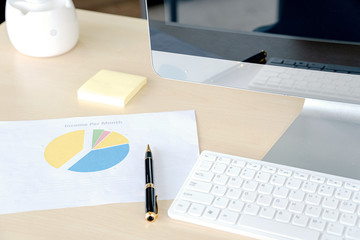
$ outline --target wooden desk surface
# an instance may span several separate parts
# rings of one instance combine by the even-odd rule
[[[50,58],[33,58],[22,55],[13,48],[8,38],[5,24],[0,25],[0,121],[44,119],[83,116],[92,116],[196,109],[200,150],[210,150],[257,159],[261,159],[300,112],[303,103],[303,99],[272,95],[213,86],[188,83],[160,78],[153,71],[151,65],[147,24],[145,20],[78,10],[78,17],[81,31],[79,42],[73,50],[61,56]],[[245,237],[210,229],[169,219],[166,212],[172,201],[159,201],[160,215],[156,222],[149,224],[144,221],[144,203],[113,204],[100,206],[73,208],[0,215],[0,239],[68,239],[161,239],[249,239]],[[76,90],[100,69],[106,69],[141,75],[148,77],[148,84],[123,109],[104,105],[77,101]]]

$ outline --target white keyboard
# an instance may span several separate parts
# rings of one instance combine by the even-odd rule
[[[312,70],[290,68],[270,66],[263,66],[259,73],[255,76],[249,84],[249,87],[253,89],[271,91],[269,92],[291,95],[295,95],[303,97],[318,98],[322,98],[336,100],[344,100],[352,102],[360,103],[360,75],[355,75]]]
[[[352,240],[360,240],[360,181],[296,168],[208,151],[204,151],[199,157],[195,165],[171,206],[168,213],[171,218],[239,234],[262,239],[268,239],[331,240],[347,239]]]

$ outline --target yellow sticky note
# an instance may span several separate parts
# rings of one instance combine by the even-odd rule
[[[129,74],[113,71],[105,70],[101,70],[91,78],[84,84],[78,89],[78,99],[108,104],[117,106],[124,107],[128,102],[146,83],[147,79],[141,76]]]

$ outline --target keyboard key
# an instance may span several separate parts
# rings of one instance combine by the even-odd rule
[[[194,181],[190,181],[187,187],[190,191],[191,190],[207,193],[209,192],[212,186],[212,184],[207,182]]]
[[[240,196],[242,192],[243,191],[237,188],[232,188],[228,189],[228,190],[226,194],[227,197],[233,199],[239,199]]]
[[[249,179],[253,179],[253,176],[254,178],[256,172],[254,170],[246,168],[244,168],[241,172],[240,177],[242,178]]]
[[[360,228],[355,227],[351,227],[347,229],[345,233],[345,237],[348,239],[352,240],[356,240],[360,239]]]
[[[307,205],[305,211],[305,215],[312,217],[316,217],[316,218],[320,217],[322,209],[320,208],[322,207],[317,206]]]
[[[303,200],[305,196],[305,192],[304,192],[300,190],[291,190],[289,195],[289,199],[295,201],[303,201]]]
[[[292,213],[289,212],[285,210],[279,210],[276,215],[275,220],[281,222],[285,223],[289,223],[292,216]]]
[[[190,205],[190,202],[182,200],[177,200],[174,206],[174,210],[180,213],[185,213]]]
[[[201,161],[198,167],[200,170],[209,171],[211,168],[213,163],[209,161],[204,161],[206,160],[202,161]]]
[[[241,168],[233,166],[229,166],[227,170],[226,169],[226,174],[230,176],[238,176],[241,170]]]
[[[255,202],[256,196],[257,198],[257,194],[258,193],[254,192],[245,191],[242,195],[241,199],[245,202],[250,203]]]
[[[343,201],[342,203],[341,201],[340,208],[339,207],[340,211],[348,213],[354,213],[356,208],[356,206],[353,202],[349,201]]]
[[[348,183],[347,181],[344,185],[345,188],[349,190],[356,191],[360,191],[360,184]]]
[[[334,179],[328,179],[327,182],[327,184],[335,187],[340,187],[342,184],[342,182],[338,180]]]
[[[357,216],[356,214],[352,214],[342,213],[340,217],[340,223],[346,225],[351,226],[355,226],[357,220]]]
[[[297,61],[295,62],[295,66],[307,68],[308,67],[308,63],[307,62]]]
[[[227,190],[228,189],[224,186],[216,185],[212,188],[211,193],[218,196],[224,196],[224,195]]]
[[[203,217],[210,220],[216,220],[220,212],[220,209],[218,208],[212,207],[214,206],[210,206],[206,208],[204,212]]]
[[[337,221],[337,220],[339,216],[339,212],[337,210],[333,210],[327,209],[323,212],[322,217],[323,219],[329,221],[333,222]]]
[[[230,187],[239,188],[240,188],[240,187],[244,180],[239,177],[233,177],[229,180],[228,184]]]
[[[227,165],[231,162],[231,159],[227,157],[218,157],[217,162],[223,163]]]
[[[256,203],[262,206],[270,206],[273,198],[271,197],[273,196],[267,195],[259,195],[256,202],[258,202]]]
[[[316,176],[312,175],[311,177],[310,175],[310,181],[322,184],[323,183],[325,182],[325,178],[320,176]]]
[[[182,195],[181,196],[182,199],[185,200],[192,201],[192,202],[204,204],[209,205],[211,204],[214,198],[214,196],[210,194],[203,193],[187,190],[189,191],[184,191]]]
[[[228,203],[229,203],[229,199],[225,197],[217,197],[214,202],[214,206],[220,208],[226,208]]]
[[[269,173],[263,172],[261,172],[261,171],[257,173],[255,177],[255,180],[262,183],[267,183],[269,180],[271,176]]]
[[[239,215],[238,213],[231,211],[227,209],[226,209],[222,211],[219,217],[219,221],[229,224],[235,224]]]
[[[272,64],[274,63],[275,64],[279,64],[283,63],[283,59],[279,58],[270,58],[269,62]]]
[[[258,192],[264,194],[270,194],[272,191],[274,187],[273,185],[263,183],[262,185],[261,183],[258,189]]]
[[[301,189],[305,192],[311,193],[315,193],[317,189],[318,185],[317,183],[306,181],[308,182],[304,182],[304,184],[303,184]]]
[[[324,220],[316,218],[312,218],[310,221],[309,226],[310,229],[318,230],[319,231],[323,231],[325,228],[326,222]]]
[[[246,180],[243,185],[243,189],[249,191],[255,191],[258,185],[259,184],[255,181],[251,180]]]
[[[327,232],[331,234],[338,235],[336,236],[341,236],[343,232],[344,228],[344,226],[338,223],[330,223],[327,228]]]
[[[247,168],[255,170],[260,170],[261,166],[260,164],[256,163],[248,163],[246,166]]]
[[[288,209],[291,212],[298,213],[302,213],[305,207],[305,204],[300,202],[291,202]]]
[[[308,174],[299,172],[295,172],[293,176],[295,178],[302,180],[307,180],[308,178]]]
[[[292,223],[297,226],[305,227],[307,224],[309,220],[309,218],[307,216],[303,215],[295,214],[293,218]]]
[[[194,204],[191,204],[191,206],[189,210],[189,214],[193,216],[197,216],[197,217],[202,215],[203,212],[205,208],[205,206],[201,204],[192,203]]]
[[[288,65],[295,65],[296,63],[296,61],[295,60],[291,60],[285,59],[283,62],[283,64]]]
[[[325,67],[325,65],[320,63],[310,63],[308,64],[309,68],[314,68],[321,69]]]
[[[275,87],[279,86],[281,82],[281,78],[277,76],[275,77],[269,77],[268,82],[267,80],[267,85],[270,86]]]
[[[260,207],[258,205],[254,204],[246,204],[244,209],[244,213],[246,214],[253,215],[257,215],[259,211]]]
[[[267,82],[269,77],[265,76],[262,76],[258,75],[257,77],[257,81],[252,84],[261,86],[266,85]]]
[[[332,196],[332,195],[334,191],[334,187],[326,185],[321,185],[318,191],[319,194],[323,196]]]
[[[279,169],[278,172],[278,174],[284,176],[288,177],[291,176],[292,172],[292,171],[284,169]]]
[[[216,156],[215,155],[207,154],[202,154],[201,157],[203,160],[211,161],[212,162],[216,160]]]
[[[286,198],[288,195],[289,191],[290,190],[284,187],[276,187],[273,192],[273,195],[276,197],[282,198]]]
[[[213,180],[213,183],[221,185],[225,185],[227,182],[229,178],[228,176],[220,174],[219,174],[215,176]]]
[[[260,211],[259,216],[265,218],[270,219],[274,218],[276,211],[276,210],[270,207],[262,207]]]
[[[194,179],[197,180],[208,182],[210,182],[212,179],[214,175],[214,174],[210,172],[200,171],[196,171],[193,176]]]
[[[265,165],[262,167],[262,171],[264,172],[271,173],[272,174],[276,172],[276,168],[274,167],[269,166]]]
[[[352,200],[356,203],[360,203],[360,192],[356,192],[356,194],[355,192],[352,198]]]
[[[344,240],[340,237],[328,234],[327,235],[326,233],[322,235],[320,239],[321,240]]]
[[[288,205],[289,201],[286,199],[276,198],[273,202],[272,206],[277,209],[286,209]]]
[[[233,160],[232,165],[234,165],[234,166],[242,168],[245,167],[246,163],[246,162],[241,160],[235,159],[237,160]]]
[[[282,186],[285,182],[286,178],[284,176],[274,175],[273,175],[270,181],[271,184],[278,186]]]
[[[241,215],[237,224],[242,227],[249,228],[257,229],[264,232],[280,236],[284,238],[295,239],[318,240],[319,236],[319,232],[308,229],[301,227],[295,226],[266,219],[248,215]]]
[[[240,212],[241,212],[244,206],[245,205],[243,201],[239,200],[232,200],[229,205],[229,209],[233,211]]]
[[[305,202],[308,204],[315,205],[319,205],[322,199],[322,197],[316,194],[308,194],[306,197]]]
[[[322,205],[323,207],[331,209],[336,209],[338,205],[339,201],[339,200],[332,197],[325,197],[323,200]]]
[[[349,200],[351,196],[351,191],[343,188],[338,188],[335,193],[335,197],[339,199],[345,200]]]
[[[212,172],[221,174],[224,173],[225,170],[227,166],[228,165],[216,162],[213,167],[212,170]]]

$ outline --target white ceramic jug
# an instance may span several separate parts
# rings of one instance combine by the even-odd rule
[[[48,57],[62,54],[72,49],[77,43],[79,35],[79,29],[74,5],[72,0],[7,0],[6,7],[6,24],[9,37],[11,42],[16,49],[23,54],[35,57]]]

